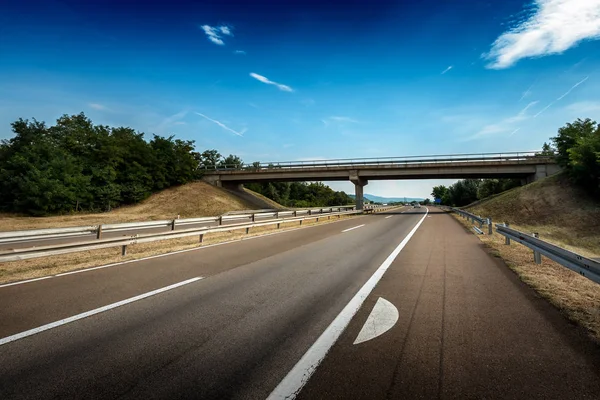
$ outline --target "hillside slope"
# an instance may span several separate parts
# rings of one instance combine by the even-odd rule
[[[508,222],[516,228],[522,229],[527,232],[538,232],[542,238],[592,257],[600,257],[600,201],[593,199],[580,189],[576,187],[561,173],[524,186],[510,190],[504,193],[483,201],[476,205],[467,207],[469,211],[484,217],[492,217],[495,222]]]
[[[0,231],[70,226],[91,225],[106,223],[127,222],[164,219],[184,218],[219,215],[231,211],[247,210],[260,208],[252,203],[243,199],[228,191],[211,185],[205,182],[194,182],[184,185],[170,188],[155,194],[139,204],[121,207],[110,212],[102,213],[85,213],[70,215],[37,218],[8,215],[0,215]]]

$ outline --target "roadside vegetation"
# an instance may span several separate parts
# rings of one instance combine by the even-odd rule
[[[223,156],[216,150],[195,151],[194,141],[152,135],[151,140],[146,140],[145,134],[128,127],[112,127],[94,124],[84,113],[74,115],[62,115],[52,127],[41,121],[19,119],[11,124],[13,134],[11,138],[0,141],[0,212],[33,216],[41,216],[107,212],[120,207],[137,204],[149,198],[151,194],[199,180],[207,169],[241,166],[243,161],[236,155]],[[254,191],[286,206],[303,207],[345,205],[353,202],[342,192],[336,192],[322,184],[302,183],[253,185]]]

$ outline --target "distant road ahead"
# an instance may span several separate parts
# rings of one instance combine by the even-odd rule
[[[260,399],[285,393],[295,378],[307,379],[310,374],[293,375],[305,354],[325,354],[313,346],[327,329],[366,284],[382,277],[323,361],[299,394],[302,399],[467,398],[600,398],[600,352],[581,333],[498,262],[487,255],[478,240],[447,215],[422,209],[373,215],[232,243],[12,286],[0,286],[0,382],[0,399],[103,398]],[[358,344],[353,344],[380,297],[391,303],[387,318],[397,309],[397,321],[385,332]],[[97,314],[18,339],[16,335],[93,309]],[[114,303],[162,289],[159,293],[116,307]],[[410,241],[404,240],[411,231],[416,232]],[[101,313],[98,308],[111,305]]]

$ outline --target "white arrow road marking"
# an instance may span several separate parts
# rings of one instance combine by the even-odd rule
[[[377,301],[374,307],[353,344],[358,344],[375,338],[381,335],[393,327],[399,318],[398,310],[393,304],[385,299],[380,297]]]
[[[385,219],[387,219],[393,217],[393,215],[392,215],[385,217]]]

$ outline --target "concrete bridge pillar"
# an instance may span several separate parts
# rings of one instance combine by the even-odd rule
[[[349,177],[351,182],[355,184],[355,194],[356,210],[363,210],[364,206],[364,202],[363,187],[368,184],[368,180],[365,179],[358,176],[358,170],[350,171]]]

